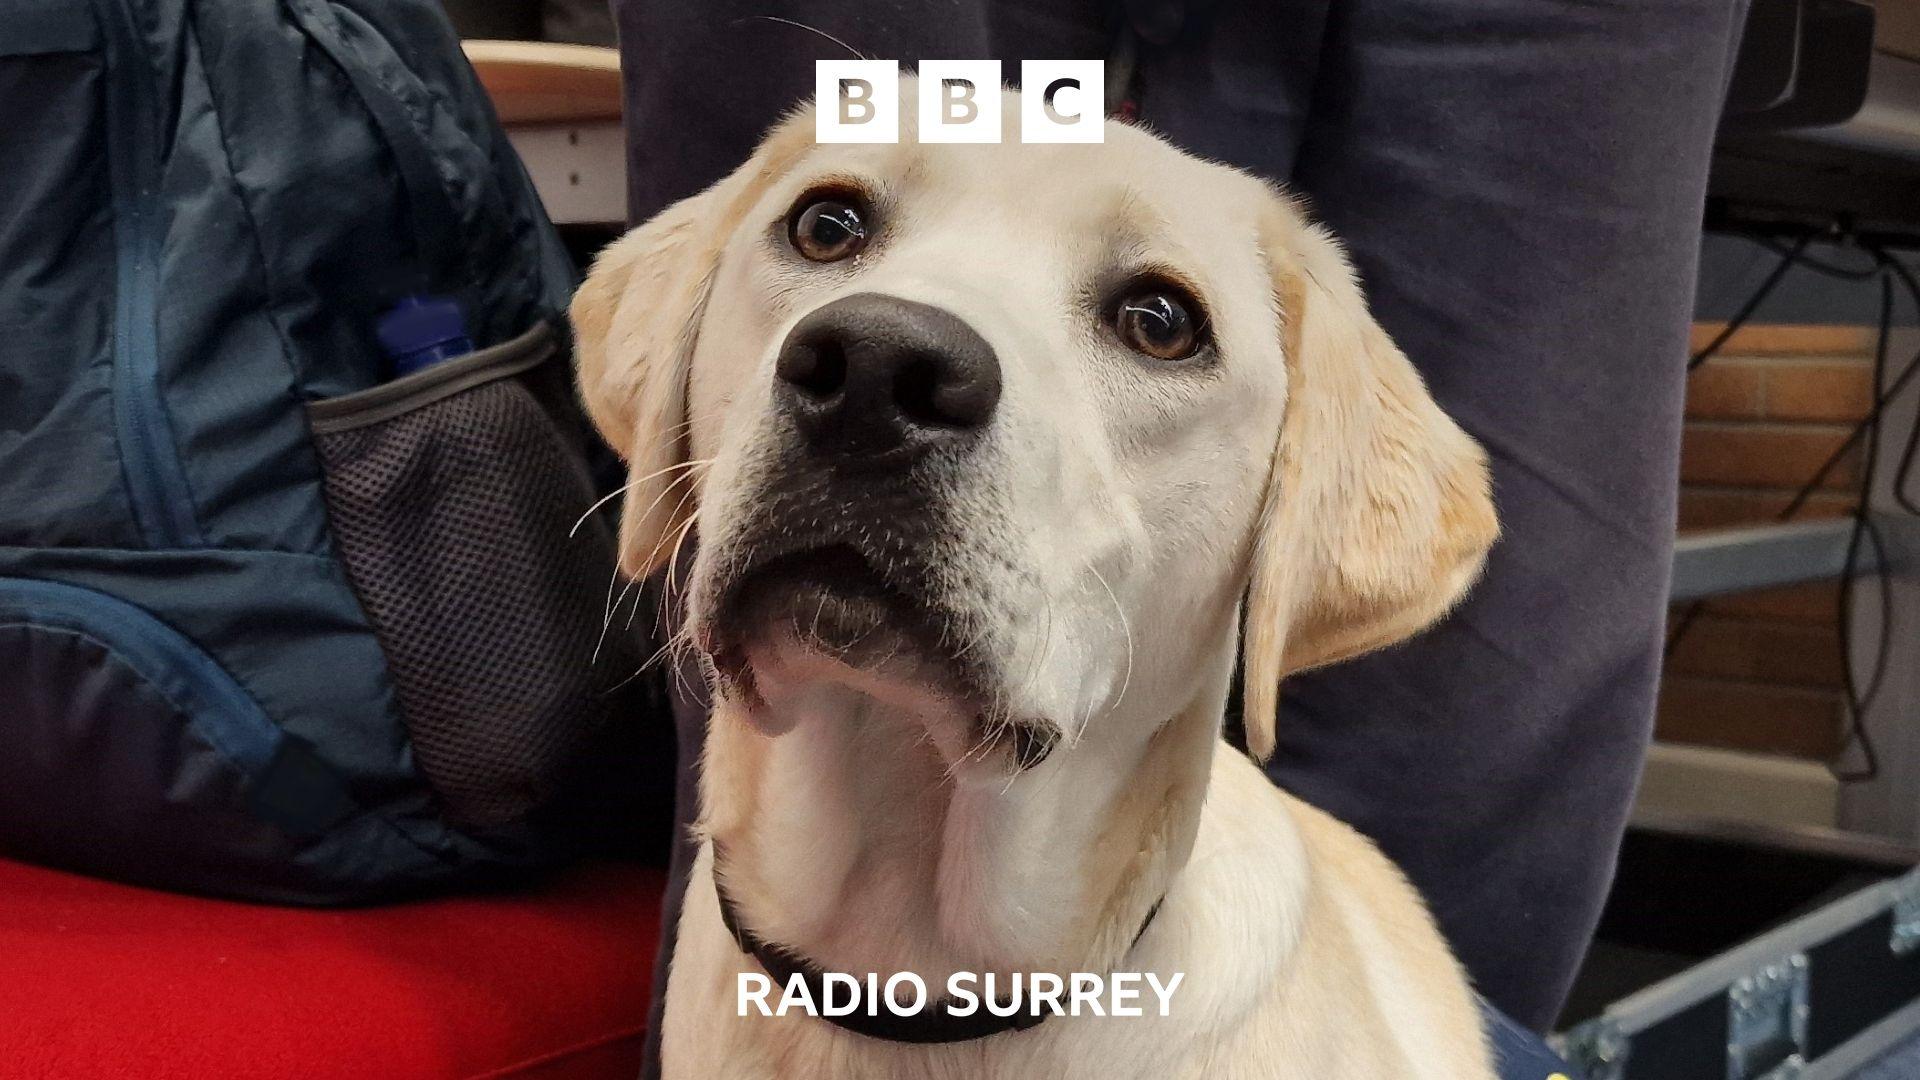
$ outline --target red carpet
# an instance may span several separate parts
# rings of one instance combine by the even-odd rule
[[[154,1079],[416,1080],[488,1077],[632,1080],[638,1069],[658,926],[661,871],[609,864],[575,869],[521,893],[420,901],[378,908],[326,911],[258,906],[148,891],[0,860],[0,1076],[8,1080]]]

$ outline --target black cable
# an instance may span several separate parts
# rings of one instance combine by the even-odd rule
[[[1815,234],[1810,232],[1800,235],[1792,245],[1777,246],[1767,237],[1755,235],[1749,237],[1776,251],[1782,256],[1781,260],[1713,339],[1689,358],[1687,370],[1691,372],[1716,355],[1737,330],[1748,321],[1792,266],[1806,259],[1805,250]],[[1819,469],[1776,519],[1784,521],[1791,517],[1820,485],[1860,435],[1864,428],[1856,428],[1849,437]],[[1705,601],[1695,601],[1687,607],[1669,630],[1663,650],[1663,659],[1670,660],[1681,641],[1693,626],[1705,607]],[[1911,369],[1902,376],[1914,373]]]
[[[1847,783],[1873,780],[1879,773],[1878,755],[1864,717],[1882,687],[1889,659],[1892,624],[1891,584],[1885,572],[1879,573],[1881,622],[1873,666],[1864,690],[1854,673],[1852,640],[1853,592],[1857,580],[1861,542],[1871,536],[1875,549],[1876,565],[1884,569],[1887,552],[1869,510],[1878,460],[1879,406],[1869,412],[1869,434],[1861,472],[1859,500],[1853,511],[1853,524],[1836,596],[1837,630],[1843,689],[1848,711],[1848,738],[1830,765],[1837,779]],[[1881,298],[1873,368],[1873,395],[1877,404],[1885,392],[1887,359],[1890,344],[1893,301],[1892,260],[1876,249],[1872,249],[1879,267]],[[1857,745],[1864,765],[1859,770],[1847,771],[1838,766],[1839,757]],[[1915,300],[1920,303],[1920,290],[1914,291]]]
[[[1850,430],[1847,436],[1816,469],[1796,492],[1787,505],[1776,516],[1776,520],[1783,522],[1792,518],[1812,495],[1818,492],[1830,472],[1842,461],[1876,421],[1884,410],[1920,373],[1920,354],[1917,354],[1874,402],[1867,415]],[[1907,281],[1916,306],[1916,311],[1920,311],[1920,281],[1915,281],[1903,265],[1895,261],[1892,265]]]
[[[1892,487],[1892,495],[1898,505],[1909,513],[1920,517],[1920,508],[1908,494],[1910,477],[1915,465],[1916,457],[1920,452],[1920,417],[1910,431],[1897,468]],[[1920,309],[1920,283],[1906,265],[1877,246],[1868,245],[1867,250],[1900,277],[1919,311]]]
[[[1878,264],[1855,268],[1844,266],[1802,253],[1795,256],[1799,266],[1828,276],[1845,280],[1862,281],[1872,280],[1883,271]],[[1782,243],[1770,235],[1758,233],[1739,233],[1741,235],[1779,255],[1785,256],[1793,251],[1792,245]]]
[[[1920,372],[1920,353],[1907,363],[1889,385],[1886,376],[1892,324],[1893,280],[1897,277],[1920,314],[1920,281],[1906,265],[1875,244],[1862,243],[1862,248],[1876,260],[1873,269],[1857,270],[1806,257],[1805,250],[1815,233],[1805,233],[1788,246],[1758,235],[1753,238],[1783,258],[1714,340],[1689,359],[1689,372],[1712,357],[1754,313],[1792,266],[1800,265],[1829,276],[1850,280],[1880,279],[1882,298],[1874,361],[1873,400],[1870,409],[1775,517],[1779,522],[1791,519],[1824,484],[1828,476],[1863,437],[1876,436],[1885,411]],[[1843,783],[1875,779],[1879,771],[1878,753],[1863,719],[1883,685],[1890,658],[1893,601],[1890,582],[1884,572],[1878,574],[1880,589],[1880,632],[1871,674],[1863,688],[1852,669],[1853,587],[1857,578],[1862,545],[1872,543],[1877,567],[1885,567],[1888,547],[1869,509],[1878,462],[1878,438],[1870,438],[1862,469],[1859,499],[1836,598],[1843,687],[1848,709],[1848,739],[1840,753],[1857,746],[1863,763],[1859,770],[1841,770],[1837,757],[1829,765]],[[1920,423],[1916,423],[1902,451],[1894,482],[1894,497],[1903,510],[1920,516],[1920,505],[1907,495],[1907,482],[1920,459]],[[1669,657],[1706,606],[1698,600],[1685,610],[1667,638],[1665,653]]]
[[[1750,319],[1787,274],[1800,260],[1805,249],[1813,238],[1814,233],[1806,233],[1797,238],[1768,275],[1711,341],[1688,359],[1688,371],[1693,370],[1713,357],[1729,339]]]
[[[1884,572],[1886,547],[1878,526],[1863,507],[1856,515],[1856,527],[1851,537],[1837,599],[1843,688],[1849,711],[1848,738],[1829,765],[1836,778],[1843,783],[1869,782],[1879,776],[1879,758],[1870,731],[1865,724],[1864,712],[1878,696],[1890,658],[1890,635],[1892,619],[1891,587]],[[1866,691],[1860,690],[1853,671],[1851,646],[1852,586],[1857,568],[1859,543],[1862,537],[1870,538],[1874,546],[1876,565],[1880,566],[1880,613],[1881,627],[1872,673]],[[1851,771],[1839,769],[1838,760],[1855,745],[1859,750],[1863,767]]]

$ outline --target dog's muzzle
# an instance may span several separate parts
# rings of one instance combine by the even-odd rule
[[[719,562],[708,623],[698,637],[723,683],[752,702],[760,699],[752,655],[777,655],[781,643],[881,678],[914,684],[974,712],[969,741],[983,746],[1004,741],[1012,764],[1023,769],[1046,759],[1058,737],[1054,728],[991,713],[1000,678],[975,648],[982,636],[964,584],[952,577],[967,530],[958,521],[954,502],[1001,401],[1000,361],[984,338],[955,314],[923,303],[876,294],[855,294],[823,306],[796,323],[777,353],[774,418],[783,431]]]

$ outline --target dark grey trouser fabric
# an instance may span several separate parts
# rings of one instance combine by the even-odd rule
[[[612,16],[604,0],[445,0],[444,4],[461,38],[525,40],[606,46],[615,44],[616,36]]]
[[[1457,613],[1415,642],[1288,683],[1274,778],[1374,837],[1423,891],[1481,991],[1533,1028],[1550,1026],[1597,919],[1650,729],[1672,537],[1684,356],[1710,140],[1741,17],[1743,0],[1268,0],[1262,3],[1141,3],[1140,95],[1144,118],[1182,147],[1289,182],[1346,241],[1365,277],[1377,315],[1426,375],[1438,398],[1491,452],[1504,533],[1483,581]],[[1118,21],[1103,4],[932,0],[870,3],[614,0],[627,64],[632,210],[638,221],[737,165],[766,125],[811,88],[812,61],[845,54],[813,33],[749,16],[769,14],[805,22],[879,57],[1105,57]],[[680,704],[684,761],[700,746],[701,708]]]

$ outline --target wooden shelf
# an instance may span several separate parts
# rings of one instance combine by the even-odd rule
[[[517,41],[471,40],[463,43],[465,51],[489,94],[502,123],[509,126],[544,124],[566,125],[619,120],[622,114],[622,92],[618,50],[606,47]]]

